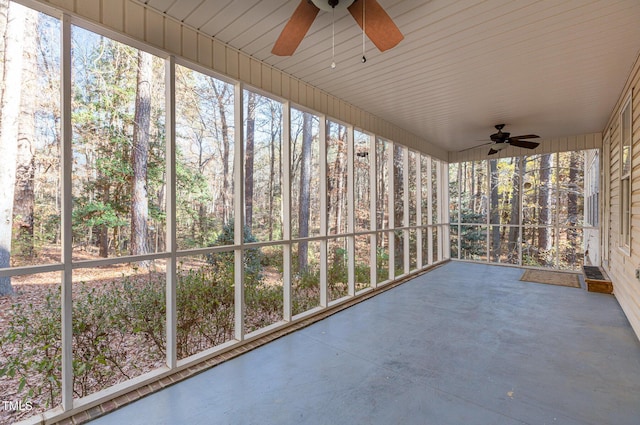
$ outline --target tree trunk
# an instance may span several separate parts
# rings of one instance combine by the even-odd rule
[[[520,157],[516,157],[514,164],[514,173],[512,177],[512,191],[511,200],[510,219],[509,223],[512,227],[509,228],[508,240],[509,244],[509,250],[518,250],[517,246],[519,233],[520,217],[520,168],[523,167],[522,174],[524,176],[526,163],[522,161]]]
[[[271,135],[270,142],[270,154],[269,169],[268,196],[268,239],[273,241],[273,235],[274,219],[273,215],[275,192],[274,194],[275,180],[275,158],[276,124],[280,124],[276,120],[275,111],[272,107],[272,111],[270,134]]]
[[[101,224],[99,227],[99,256],[103,258],[107,258],[109,251],[109,227],[105,224]],[[108,187],[102,187],[97,190],[102,191],[103,197],[102,195],[103,202],[107,205],[110,201],[110,192]]]
[[[312,118],[311,114],[305,112],[303,115],[303,133],[301,150],[300,169],[300,189],[299,191],[298,216],[299,238],[305,238],[309,236],[310,204],[311,162],[312,132]],[[299,243],[298,258],[298,264],[300,273],[306,271],[308,267],[308,244],[305,240]]]
[[[222,135],[222,184],[220,190],[220,198],[222,201],[222,219],[225,224],[229,222],[231,217],[231,210],[230,199],[232,199],[229,193],[229,165],[230,145],[229,128],[226,115],[225,104],[226,86],[221,92],[215,82],[212,82],[212,87],[215,94],[219,113]]]
[[[394,157],[393,160],[394,167],[393,171],[394,175],[394,195],[395,199],[394,206],[394,227],[396,228],[404,226],[404,205],[403,207],[404,191],[403,176],[404,172],[403,167],[403,149],[396,145],[393,152]],[[402,235],[402,231],[396,231],[394,234],[395,260],[394,258],[396,268],[403,267],[404,261],[404,246],[401,242],[400,235]]]
[[[255,120],[256,96],[253,92],[248,92],[247,107],[247,119],[245,139],[245,221],[245,225],[250,229],[252,229],[253,209],[253,198],[254,180],[253,176],[254,164],[255,130]]]
[[[551,198],[552,154],[541,155],[540,168],[540,179],[538,199],[538,204],[540,208],[540,214],[538,223],[542,226],[539,230],[538,245],[539,251],[548,252],[552,246],[551,230],[550,228],[552,215],[551,206]],[[548,264],[547,259],[541,257],[543,264]]]
[[[27,10],[25,22],[23,49],[24,53],[23,60],[21,104],[18,127],[18,137],[16,175],[16,180],[14,192],[13,222],[14,234],[14,240],[18,242],[20,250],[20,254],[30,258],[34,255],[34,215],[35,197],[34,188],[35,166],[35,117],[37,90],[38,86],[37,77],[37,26],[38,16],[35,11]]]
[[[567,253],[567,262],[572,266],[576,261],[576,245],[578,234],[576,227],[578,220],[578,192],[579,188],[577,182],[579,175],[579,155],[575,152],[570,152],[569,179],[567,199],[568,224],[567,235],[568,244]]]
[[[489,160],[490,171],[491,199],[491,212],[490,223],[492,223],[491,230],[491,253],[493,262],[499,262],[501,253],[500,226],[500,211],[498,191],[499,182],[497,164],[498,160]]]
[[[23,55],[22,46],[26,16],[24,7],[10,7],[6,28],[0,28],[5,31],[2,35],[6,39],[4,52],[5,56],[4,75],[0,121],[0,157],[4,163],[0,169],[0,268],[10,267],[12,236],[13,206],[18,146],[18,122],[20,105],[23,62]],[[0,277],[0,296],[13,293],[10,277]]]
[[[2,102],[4,91],[6,86],[4,85],[5,77],[6,46],[7,26],[8,24],[9,0],[0,0],[0,82],[3,82],[0,85],[0,109],[2,108]],[[1,122],[1,112],[0,110],[0,120]]]
[[[133,170],[132,187],[131,243],[131,255],[147,254],[149,250],[147,238],[148,222],[148,214],[147,171],[149,157],[151,104],[152,56],[145,52],[139,50],[138,55],[137,86],[135,105],[134,128],[132,154],[132,166]]]

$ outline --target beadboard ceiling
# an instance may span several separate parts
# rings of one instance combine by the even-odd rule
[[[512,135],[535,133],[547,139],[602,131],[640,50],[640,2],[636,0],[378,0],[406,37],[397,47],[380,54],[370,41],[366,41],[366,63],[362,63],[362,32],[347,11],[335,15],[335,69],[331,69],[331,13],[321,11],[294,56],[278,57],[270,53],[272,46],[300,0],[137,0],[202,32],[413,133],[433,144],[450,151],[457,151],[482,143],[494,130],[493,125],[505,122]]]

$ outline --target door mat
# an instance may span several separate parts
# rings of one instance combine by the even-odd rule
[[[544,270],[526,269],[519,280],[523,281],[548,284],[578,288],[581,287],[578,274]]]

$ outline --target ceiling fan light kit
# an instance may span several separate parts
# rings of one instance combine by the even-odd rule
[[[329,12],[333,10],[338,11],[346,10],[356,0],[310,0],[314,5],[321,10]]]

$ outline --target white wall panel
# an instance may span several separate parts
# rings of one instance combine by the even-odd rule
[[[211,68],[213,65],[213,44],[211,38],[201,34],[198,34],[198,55],[197,62],[201,64],[206,67]]]
[[[272,70],[271,75],[271,92],[277,95],[282,95],[282,74],[281,72],[276,70]]]
[[[243,81],[251,84],[251,58],[245,55],[238,55],[238,68],[239,78]]]
[[[69,11],[75,11],[75,4],[74,0],[49,0],[50,5],[58,6],[63,9]]]
[[[124,30],[124,0],[109,0],[107,1],[103,1],[101,6],[102,8],[102,23],[111,29],[121,32]]]
[[[254,58],[250,58],[250,66],[251,74],[250,81],[252,85],[263,88],[262,81],[262,63]]]
[[[182,52],[182,56],[190,60],[194,61],[198,61],[198,35],[196,31],[190,28],[182,26],[182,37],[181,42]]]
[[[291,89],[290,89],[292,77],[286,74],[282,73],[281,74],[281,91],[280,95],[285,98],[293,100],[291,98]]]
[[[265,64],[261,64],[261,85],[263,89],[267,91],[272,92],[272,68],[269,66]]]
[[[293,102],[296,103],[300,104],[301,103],[299,99],[299,82],[297,79],[291,78],[289,79],[290,83],[290,91],[288,96],[285,96]]]
[[[101,22],[101,0],[82,0],[77,2],[77,13],[84,17],[96,22]]]
[[[163,16],[156,13],[151,13],[147,8],[146,15],[145,36],[145,40],[149,43],[157,47],[164,48],[164,22],[165,18]]]
[[[225,73],[226,69],[226,46],[222,43],[216,40],[213,40],[213,67],[217,72]]]
[[[181,35],[180,24],[173,20],[169,19],[165,19],[165,27],[164,45],[166,50],[173,54],[177,55],[181,55]]]
[[[139,4],[128,0],[125,4],[125,33],[130,36],[139,40],[144,40],[144,36],[145,8]]]
[[[226,74],[232,77],[237,79],[240,77],[239,70],[239,54],[238,52],[227,47],[226,50]]]

